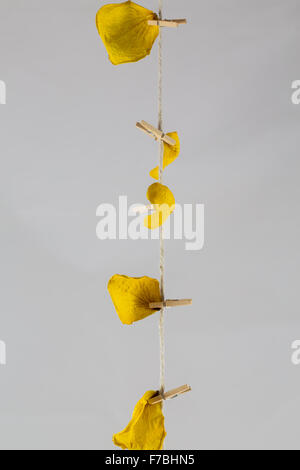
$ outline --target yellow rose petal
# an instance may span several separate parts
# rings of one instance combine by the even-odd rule
[[[131,1],[121,3],[104,5],[97,13],[96,20],[98,31],[107,50],[110,60],[115,65],[125,63],[138,61],[149,55],[156,39],[159,33],[159,26],[148,26],[148,20],[157,19],[157,15],[151,11]]]
[[[162,450],[164,441],[166,434],[164,423],[164,417],[162,411],[162,404],[151,405],[147,402],[157,393],[153,391],[148,391],[137,404],[134,410],[131,421],[123,431],[113,436],[113,441],[116,446],[120,447],[124,450]]]
[[[144,223],[147,228],[152,230],[156,229],[165,223],[165,222],[174,210],[175,208],[175,199],[173,194],[169,188],[159,183],[155,183],[148,188],[147,197],[151,204],[155,206],[155,212],[148,216],[144,219]]]
[[[165,168],[176,160],[180,153],[180,142],[179,137],[177,132],[173,132],[166,134],[170,137],[176,141],[176,145],[172,146],[164,142],[164,148],[163,165],[163,169],[166,169]],[[159,167],[155,167],[150,173],[150,176],[155,179],[159,181]]]
[[[158,280],[147,277],[135,278],[119,275],[115,275],[109,280],[108,289],[117,312],[122,323],[129,325],[135,322],[143,319],[151,315],[157,311],[149,308],[149,304],[153,302],[160,302],[161,298],[160,289]]]

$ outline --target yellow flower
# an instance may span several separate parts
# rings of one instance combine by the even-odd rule
[[[162,411],[162,403],[151,405],[147,402],[157,393],[153,391],[148,391],[137,404],[134,410],[131,421],[123,431],[113,436],[113,441],[116,446],[120,447],[124,450],[162,450],[164,441],[166,434],[164,423],[164,417]]]
[[[159,26],[148,26],[148,20],[157,19],[157,15],[151,11],[131,1],[121,3],[104,5],[98,12],[96,18],[96,23],[99,33],[108,53],[111,62],[115,65],[125,63],[138,61],[149,55],[156,39],[159,33]]]
[[[170,137],[176,141],[176,145],[172,146],[164,142],[164,148],[163,165],[163,169],[166,169],[165,168],[176,160],[180,153],[180,142],[179,137],[177,132],[173,132],[166,134]],[[158,181],[159,177],[159,167],[156,167],[150,172],[150,176]]]
[[[143,319],[153,314],[158,310],[150,309],[148,305],[152,302],[161,302],[161,297],[159,283],[156,279],[148,278],[150,277],[135,278],[119,275],[115,275],[109,280],[108,289],[117,312],[122,323],[129,325],[135,322]]]
[[[155,183],[148,188],[147,197],[150,202],[154,207],[155,211],[144,219],[144,223],[146,227],[152,230],[156,229],[165,223],[165,222],[174,210],[175,208],[175,199],[172,192],[168,187],[163,185],[159,183]]]

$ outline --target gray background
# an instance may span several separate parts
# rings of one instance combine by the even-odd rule
[[[99,0],[0,0],[0,78],[8,84],[7,106],[0,106],[1,198],[1,257],[0,338],[7,343],[8,365],[0,369],[0,448],[5,449],[112,449],[111,435],[128,424],[134,405],[146,390],[158,387],[159,376],[158,315],[130,327],[121,325],[105,287],[114,273],[158,276],[158,242],[98,241],[95,235],[97,206],[103,202],[117,203],[119,195],[128,195],[129,203],[145,202],[146,189],[151,182],[148,173],[157,160],[156,144],[134,128],[137,119],[157,122],[157,43],[150,57],[138,63],[112,67],[95,28],[95,14],[103,3]],[[166,325],[167,388],[190,382],[193,392],[166,405],[167,449],[299,449],[300,399],[300,369],[291,364],[291,343],[300,337],[299,302],[299,129],[300,107],[291,104],[291,82],[299,78],[300,0],[165,0],[165,17],[187,17],[190,25],[164,32],[165,130],[179,130],[182,142],[182,156],[169,168],[165,178],[180,203],[204,203],[206,207],[206,243],[203,252],[186,252],[182,240],[167,243],[167,297],[194,297],[194,307],[169,311]],[[156,10],[157,1],[142,0],[143,5]]]

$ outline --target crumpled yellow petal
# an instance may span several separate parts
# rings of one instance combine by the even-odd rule
[[[165,222],[174,210],[175,208],[175,199],[173,194],[169,188],[165,186],[160,183],[155,183],[148,188],[147,197],[150,202],[154,207],[155,211],[144,219],[144,224],[147,228],[152,230],[156,229],[165,223]]]
[[[158,280],[149,277],[133,278],[121,275],[114,275],[110,280],[108,286],[108,290],[119,317],[123,324],[131,325],[132,323],[143,319],[153,314],[158,310],[149,309],[149,303],[154,302],[161,302],[161,297],[160,288]]]
[[[131,1],[127,1],[123,3],[105,5],[97,12],[96,21],[98,31],[107,50],[111,62],[115,65],[125,63],[138,61],[149,55],[156,39],[159,33],[159,26],[148,26],[148,20],[157,19],[157,15],[151,11]]]
[[[176,145],[172,146],[164,142],[163,168],[164,169],[176,160],[180,153],[180,142],[179,137],[177,132],[171,132],[166,135],[170,137],[176,141]],[[159,167],[156,167],[150,172],[150,176],[155,179],[159,181]]]
[[[147,402],[157,393],[153,391],[148,391],[137,404],[134,410],[131,421],[123,431],[113,436],[113,441],[116,446],[120,447],[124,450],[162,450],[164,441],[166,434],[164,423],[164,417],[162,411],[162,404],[151,405]]]

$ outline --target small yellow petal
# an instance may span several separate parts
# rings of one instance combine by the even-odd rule
[[[118,433],[113,436],[113,441],[116,446],[120,447],[124,450],[162,450],[164,441],[166,434],[164,422],[164,417],[162,411],[162,404],[151,405],[147,402],[157,393],[154,391],[147,391],[135,407],[131,420],[127,426],[122,432]]]
[[[131,1],[121,3],[104,5],[98,12],[96,18],[96,23],[99,34],[107,50],[111,62],[115,65],[125,63],[138,61],[149,55],[156,39],[159,33],[159,26],[148,26],[148,20],[157,19],[157,15],[151,11]]]
[[[149,308],[149,304],[152,302],[160,302],[161,298],[160,289],[158,280],[147,277],[137,278],[132,278],[120,275],[115,275],[109,280],[108,289],[117,312],[122,323],[129,325],[135,322],[143,319],[151,315],[157,311]]]
[[[147,228],[152,230],[156,229],[165,223],[165,222],[174,210],[175,208],[175,199],[173,194],[169,188],[159,183],[155,183],[148,188],[147,197],[150,202],[155,208],[155,212],[148,216],[144,219],[144,223]]]
[[[174,210],[175,200],[174,196],[170,189],[166,186],[161,184],[162,183],[153,183],[148,189],[147,193],[147,197],[151,204],[161,206],[165,206],[166,204],[169,208]]]
[[[166,169],[165,168],[176,160],[180,153],[180,142],[179,137],[177,132],[173,132],[166,134],[170,137],[176,141],[176,145],[172,146],[164,142],[164,148],[163,165],[163,169]],[[159,181],[159,167],[155,167],[150,173],[150,176],[155,179]]]

